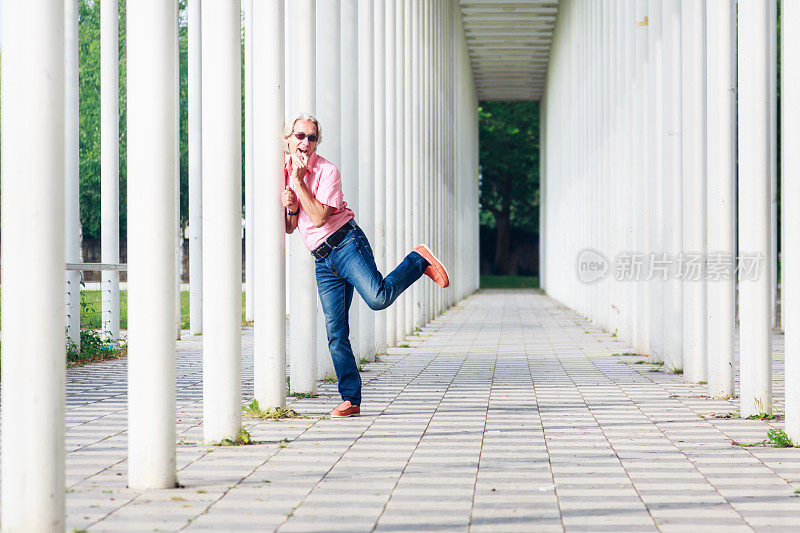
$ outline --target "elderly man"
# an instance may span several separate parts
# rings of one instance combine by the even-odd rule
[[[349,339],[349,325],[348,312],[355,289],[373,311],[384,309],[393,303],[402,292],[425,274],[442,287],[450,285],[446,269],[425,245],[416,246],[385,279],[377,269],[369,242],[354,220],[354,214],[343,198],[340,173],[336,166],[317,154],[316,149],[323,138],[319,122],[315,117],[303,114],[288,122],[284,132],[286,150],[290,155],[285,167],[285,189],[280,197],[285,210],[286,233],[291,233],[298,228],[305,245],[315,258],[316,280],[320,299],[326,319],[326,326],[329,348],[338,380],[338,388],[343,402],[330,413],[332,418],[356,416],[360,413],[361,393],[361,380]]]

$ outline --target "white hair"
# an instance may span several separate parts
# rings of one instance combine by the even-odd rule
[[[288,137],[292,135],[296,122],[301,120],[313,122],[315,125],[318,139],[316,144],[319,145],[322,141],[322,133],[319,121],[315,116],[305,113],[300,113],[285,123],[283,131],[284,147],[285,153],[289,153],[288,140],[287,142]]]

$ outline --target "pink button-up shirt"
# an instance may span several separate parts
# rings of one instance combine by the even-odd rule
[[[322,227],[315,227],[302,206],[299,207],[298,228],[305,246],[312,251],[325,241],[328,237],[354,217],[353,211],[348,208],[343,196],[340,172],[336,166],[315,153],[311,157],[307,171],[303,179],[310,192],[320,203],[333,207],[333,211]],[[289,161],[287,161],[284,168],[285,185],[297,192],[291,182],[289,171]]]

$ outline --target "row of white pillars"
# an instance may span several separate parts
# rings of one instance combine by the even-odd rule
[[[687,0],[616,0],[600,5],[576,1],[561,2],[553,43],[542,117],[544,202],[543,283],[548,292],[673,370],[682,370],[688,382],[708,382],[709,393],[717,398],[734,396],[735,285],[738,274],[741,365],[740,409],[742,416],[773,412],[771,338],[775,297],[775,189],[775,89],[774,85],[776,8],[774,0],[739,0],[724,0],[706,3]],[[787,371],[787,414],[800,408],[791,396],[800,383]],[[791,368],[791,332],[787,326],[787,368]],[[784,138],[783,155],[791,154],[791,135]],[[608,270],[596,280],[592,277],[603,264]],[[791,324],[791,307],[784,317],[784,324]],[[791,204],[784,202],[784,213],[791,212]],[[577,272],[562,266],[576,263]]]
[[[10,4],[3,9],[2,117],[2,183],[4,356],[2,360],[2,530],[64,530],[64,417],[65,373],[62,300],[67,243],[60,222],[70,219],[78,229],[77,209],[66,219],[65,196],[78,181],[64,155],[74,151],[74,80],[67,82],[65,63],[74,75],[75,2],[33,0],[23,5]],[[454,1],[397,0],[391,21],[402,15],[402,32],[396,31],[393,50],[404,52],[393,73],[405,81],[393,100],[386,99],[386,12],[380,2],[339,0],[336,14],[346,32],[341,51],[341,162],[347,193],[385,268],[389,244],[377,228],[388,226],[386,203],[394,202],[394,254],[405,254],[418,239],[427,241],[453,271],[463,273],[447,295],[426,279],[419,282],[413,323],[406,307],[393,325],[397,340],[477,287],[477,105],[463,31]],[[127,6],[128,265],[128,390],[129,486],[136,490],[176,486],[175,421],[176,392],[175,311],[177,305],[175,240],[177,165],[177,11],[175,3],[141,0]],[[189,1],[192,250],[202,249],[202,264],[192,262],[192,274],[203,273],[202,310],[193,312],[192,321],[202,314],[204,441],[211,443],[237,437],[241,424],[241,173],[240,2],[193,1]],[[281,127],[288,113],[316,111],[317,93],[324,98],[328,79],[317,82],[315,70],[316,1],[292,0],[286,26],[283,0],[253,2],[252,53],[253,172],[253,249],[255,341],[255,396],[263,406],[285,405],[285,321],[284,220],[278,197],[283,185]],[[311,256],[301,247],[293,257],[292,388],[305,392],[314,390],[316,374],[316,293]],[[357,310],[357,353],[370,357],[387,347],[388,324],[363,307]],[[287,79],[283,45],[287,27],[291,29],[292,56],[309,59]],[[403,117],[402,151],[384,134],[400,125],[386,122],[385,113],[390,108]],[[395,188],[403,191],[402,201],[386,196],[385,172],[393,172]],[[107,142],[104,163],[112,180],[114,141]],[[384,155],[391,150],[404,167],[385,167]],[[111,107],[114,85],[107,81],[104,108]],[[111,126],[104,126],[104,139],[113,137],[113,113],[106,114]],[[464,246],[459,246],[452,227],[460,220]],[[114,39],[111,25],[104,27],[104,44]],[[114,14],[104,9],[104,20],[114,22]],[[33,29],[19,21],[37,19]],[[37,315],[34,332],[28,317]],[[103,65],[116,62],[110,53]]]

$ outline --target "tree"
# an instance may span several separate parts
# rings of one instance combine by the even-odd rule
[[[100,238],[100,61],[100,2],[96,0],[79,0],[79,103],[80,143],[80,207],[83,238]],[[127,136],[126,45],[126,0],[119,0],[119,105],[120,123],[119,127],[120,231],[122,236],[127,235],[127,187]],[[180,207],[181,224],[185,224],[188,219],[188,121],[187,106],[188,96],[187,21],[184,15],[187,0],[179,0],[178,5],[181,14],[178,31],[180,67],[180,188],[181,192]]]
[[[482,102],[479,109],[480,177],[481,224],[497,228],[494,266],[500,274],[508,274],[511,228],[524,229],[531,233],[538,232],[539,192],[539,102]]]

